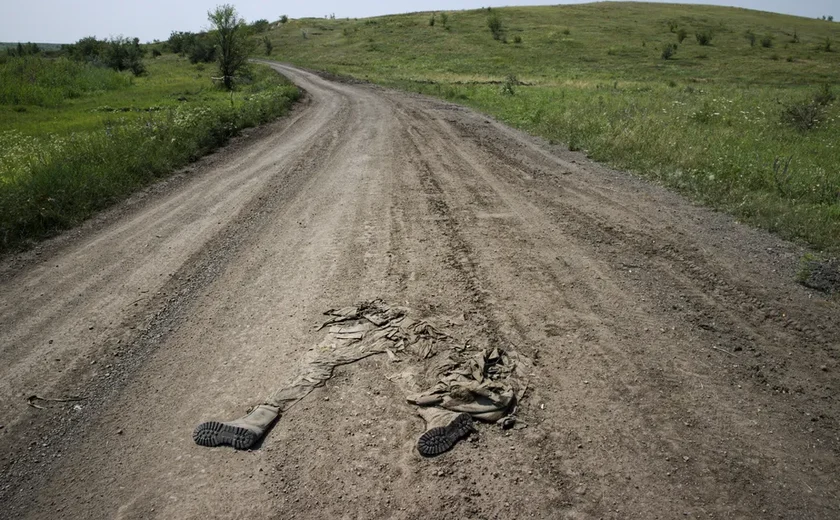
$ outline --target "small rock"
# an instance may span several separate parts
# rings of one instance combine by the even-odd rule
[[[119,429],[116,431],[117,435],[122,435],[124,433],[123,430],[124,429]]]
[[[820,368],[822,371],[827,372],[828,370],[828,366],[826,365],[822,365]]]

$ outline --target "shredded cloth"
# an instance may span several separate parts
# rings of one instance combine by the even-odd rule
[[[422,360],[436,356],[436,361],[431,368],[431,378],[437,380],[428,391],[407,395],[408,402],[424,407],[433,406],[453,411],[468,413],[475,418],[486,421],[498,421],[510,412],[525,389],[519,382],[518,355],[499,348],[467,354],[468,346],[457,342],[454,338],[440,331],[428,321],[412,318],[408,308],[389,305],[379,299],[340,309],[331,309],[325,313],[329,318],[317,330],[328,328],[328,332],[322,341],[307,354],[302,371],[292,383],[276,391],[263,403],[278,408],[282,412],[331,378],[335,367],[352,363],[373,355],[386,353],[395,360],[407,357]]]

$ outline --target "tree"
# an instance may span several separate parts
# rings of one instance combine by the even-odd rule
[[[246,66],[249,53],[249,43],[246,24],[231,4],[224,4],[219,6],[213,11],[208,11],[208,19],[213,26],[216,45],[219,70],[224,86],[228,90],[232,90],[235,76]]]

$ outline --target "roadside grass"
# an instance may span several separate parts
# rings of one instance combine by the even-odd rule
[[[72,226],[145,185],[196,159],[223,144],[242,129],[264,123],[286,112],[300,91],[268,67],[252,66],[252,80],[232,95],[214,88],[210,80],[213,70],[191,65],[184,59],[169,55],[148,62],[148,76],[133,79],[129,86],[111,91],[96,91],[77,97],[69,97],[57,106],[42,107],[31,105],[3,106],[0,115],[3,129],[0,133],[0,251],[8,251]]]
[[[270,34],[277,59],[447,99],[484,111],[516,127],[586,152],[593,159],[626,169],[680,191],[698,202],[730,212],[749,223],[827,251],[840,252],[840,108],[836,101],[814,102],[826,86],[840,98],[840,52],[825,52],[825,41],[840,42],[840,24],[722,6],[610,3],[447,12],[447,28],[429,24],[430,12],[356,20],[301,19],[277,26]],[[492,12],[501,19],[505,37],[495,41],[486,21]],[[678,44],[679,32],[711,34],[706,46],[691,37]],[[772,49],[751,43],[750,34],[774,41]],[[663,46],[678,43],[676,52],[666,60],[662,57]],[[517,77],[519,85],[505,90],[506,78]]]

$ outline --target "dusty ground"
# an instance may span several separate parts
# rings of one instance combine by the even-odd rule
[[[24,255],[3,260],[0,276],[0,516],[11,518],[425,518],[840,518],[838,305],[793,281],[801,250],[631,177],[590,163],[583,156],[546,145],[457,106],[367,86],[330,82],[302,71],[279,67],[309,92],[308,100],[289,117],[250,136],[71,234]],[[466,313],[467,323],[453,330],[476,344],[513,345],[536,362],[520,415],[528,428],[505,432],[490,424],[443,456],[424,460],[413,448],[423,423],[388,376],[396,370],[385,356],[350,365],[283,417],[257,451],[198,448],[190,435],[201,420],[234,418],[294,375],[295,362],[321,337],[312,327],[325,309],[376,296],[438,316]],[[51,397],[81,395],[84,401],[27,406],[28,395]]]

